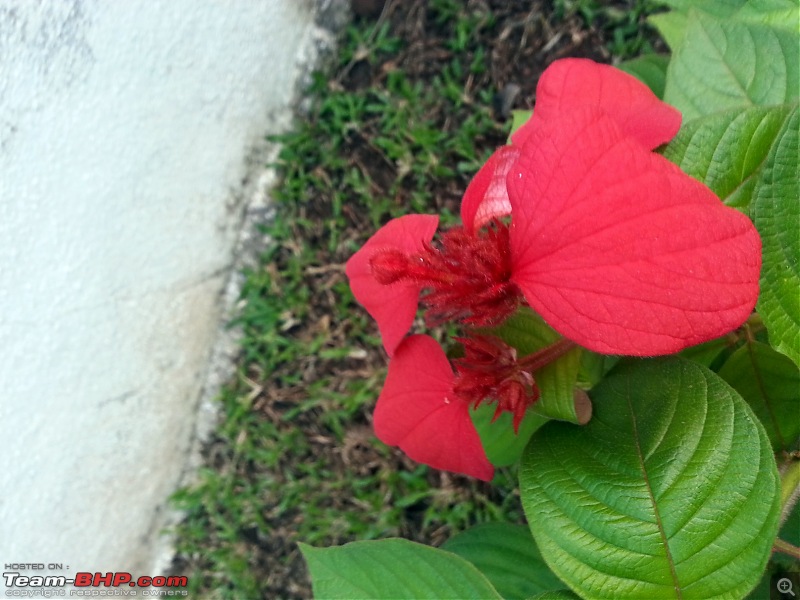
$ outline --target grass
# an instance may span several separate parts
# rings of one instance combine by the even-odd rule
[[[465,185],[494,147],[504,142],[508,125],[497,121],[492,110],[495,93],[492,58],[485,40],[497,37],[505,28],[514,36],[517,19],[507,11],[470,11],[459,0],[409,2],[409,15],[374,23],[353,23],[343,34],[337,62],[327,74],[317,74],[309,93],[313,106],[292,132],[273,140],[283,145],[277,165],[283,181],[273,192],[278,214],[263,232],[272,240],[258,267],[246,273],[240,313],[233,324],[243,331],[238,372],[219,397],[220,423],[204,451],[205,463],[194,485],[175,494],[173,503],[187,515],[176,531],[180,570],[189,576],[191,597],[240,598],[308,596],[309,588],[294,541],[325,545],[397,535],[438,545],[454,532],[479,522],[523,519],[513,470],[500,470],[492,486],[426,469],[379,443],[371,433],[370,412],[385,376],[385,362],[373,323],[353,300],[343,273],[343,263],[381,225],[392,217],[413,212],[436,212],[446,223],[454,221]],[[642,2],[629,17],[592,2],[561,0],[547,28],[601,27],[622,57],[642,50],[645,36]],[[427,60],[413,56],[415,26],[438,41]],[[518,76],[532,86],[536,77],[529,72]]]

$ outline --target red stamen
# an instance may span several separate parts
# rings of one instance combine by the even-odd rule
[[[477,335],[470,338],[458,338],[464,347],[465,354],[463,358],[455,360],[457,374],[454,390],[460,397],[476,406],[483,402],[496,403],[495,419],[504,411],[512,412],[514,429],[516,433],[527,409],[539,399],[540,393],[534,375],[536,371],[550,364],[574,348],[575,344],[569,340],[562,339],[547,347],[518,360],[516,350],[498,338]]]
[[[379,283],[387,285],[400,281],[414,282],[425,290],[422,301],[430,309],[426,317],[431,326],[451,320],[459,320],[471,325],[486,326],[499,323],[512,313],[522,300],[519,290],[510,280],[512,274],[508,227],[499,220],[495,221],[475,235],[461,227],[451,229],[442,235],[438,247],[426,243],[424,252],[418,255],[407,255],[396,249],[387,249],[375,253],[370,260],[373,275]]]

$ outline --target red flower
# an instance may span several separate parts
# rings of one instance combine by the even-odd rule
[[[375,434],[386,444],[400,447],[410,458],[438,469],[464,474],[488,481],[493,477],[493,468],[488,460],[470,415],[470,408],[483,403],[496,404],[495,418],[506,410],[514,414],[514,431],[518,429],[526,410],[537,400],[539,392],[535,382],[535,372],[575,347],[570,341],[563,340],[523,358],[518,358],[515,350],[497,338],[475,336],[459,340],[464,344],[465,356],[455,361],[455,374],[440,345],[429,336],[413,335],[403,340],[390,360],[388,374],[374,413]]]
[[[756,304],[762,244],[755,228],[745,215],[724,205],[707,187],[684,174],[679,168],[630,137],[599,108],[573,110],[568,117],[542,124],[528,137],[507,179],[513,218],[511,230],[512,280],[522,291],[529,305],[562,335],[595,352],[643,356],[666,354],[718,337],[743,324]]]
[[[377,320],[390,355],[412,323],[420,290],[427,289],[434,322],[450,319],[481,325],[499,322],[516,307],[518,293],[560,333],[591,350],[610,354],[645,355],[669,354],[728,332],[746,320],[757,300],[761,240],[747,217],[721,203],[711,191],[650,150],[673,136],[680,125],[680,113],[657,99],[645,86],[621,71],[583,59],[567,59],[551,64],[538,83],[535,116],[512,136],[513,145],[499,149],[473,179],[462,202],[463,231],[442,238],[442,248],[431,247],[432,226],[424,234],[404,224],[434,217],[410,216],[395,220],[380,231],[348,262],[347,270],[355,296]],[[503,246],[505,225],[497,220],[513,206],[509,248]]]
[[[519,157],[520,151],[533,133],[544,123],[555,122],[576,110],[593,107],[599,109],[616,122],[623,132],[651,150],[671,140],[680,129],[681,117],[680,112],[659,100],[650,89],[628,74],[608,65],[599,64],[587,59],[563,59],[554,62],[544,71],[537,85],[535,110],[532,117],[511,136],[512,144],[498,149],[476,175],[467,189],[461,205],[462,222],[467,229],[478,229],[493,218],[510,214],[511,207],[506,186],[506,178],[511,168]]]
[[[406,278],[398,278],[393,281],[379,281],[373,272],[372,262],[375,255],[382,253],[386,257],[399,257],[405,263],[404,257],[421,253],[431,241],[438,225],[438,215],[409,215],[392,220],[384,226],[347,262],[346,271],[352,291],[357,299],[377,322],[385,349],[390,356],[408,331],[415,317],[419,295],[425,283]],[[384,269],[388,266],[384,261]]]
[[[387,352],[393,356],[375,414],[376,433],[385,443],[401,447],[412,458],[435,467],[488,479],[492,473],[468,410],[489,395],[499,409],[514,412],[516,425],[538,394],[533,377],[536,355],[518,361],[513,353],[494,352],[486,340],[466,341],[467,359],[456,363],[456,375],[437,343],[423,335],[402,339],[413,322],[419,297],[429,306],[429,321],[453,319],[479,326],[501,321],[524,300],[564,337],[596,352],[642,356],[666,354],[718,337],[740,325],[749,316],[757,300],[761,242],[749,218],[723,204],[712,192],[651,150],[675,136],[680,124],[680,113],[659,101],[645,86],[614,68],[582,60],[562,60],[551,65],[539,81],[534,117],[514,134],[511,145],[499,149],[473,179],[462,202],[462,227],[445,233],[436,246],[432,242],[438,220],[432,215],[413,215],[390,221],[347,262],[347,273],[355,296],[378,322]],[[503,218],[511,214],[510,228]]]
[[[455,393],[455,376],[445,355],[438,343],[428,336],[414,335],[407,338],[398,346],[390,363],[386,381],[377,403],[374,415],[374,426],[377,437],[387,444],[400,447],[412,460],[443,470],[465,474],[487,481],[493,477],[493,468],[487,458],[469,413],[470,403]]]

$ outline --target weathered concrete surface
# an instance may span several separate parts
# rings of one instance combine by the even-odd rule
[[[223,300],[246,203],[268,179],[261,173],[264,135],[285,126],[298,77],[320,40],[310,1],[127,0],[120,2],[69,0],[5,0],[0,7],[0,348],[0,560],[4,563],[62,563],[66,576],[77,571],[128,571],[152,575],[169,494],[175,489],[187,464],[211,351],[219,326]]]

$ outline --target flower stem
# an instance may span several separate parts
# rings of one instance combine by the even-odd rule
[[[578,345],[574,342],[565,338],[562,338],[553,344],[524,357],[518,361],[519,366],[525,369],[531,373],[534,373],[559,359]]]

